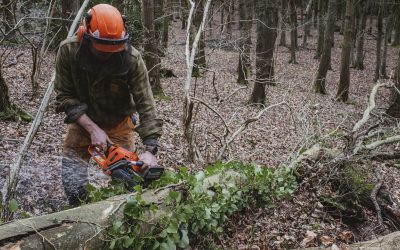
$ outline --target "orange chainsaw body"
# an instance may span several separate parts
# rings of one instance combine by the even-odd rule
[[[139,160],[139,159],[136,153],[134,152],[129,151],[121,147],[113,146],[115,145],[110,145],[108,148],[107,153],[104,153],[95,146],[89,146],[88,150],[92,157],[101,167],[105,174],[110,175],[112,171],[107,171],[108,167],[117,162],[121,160],[125,160],[129,162],[135,162]],[[140,167],[136,165],[132,165],[131,167],[135,172],[140,173]]]

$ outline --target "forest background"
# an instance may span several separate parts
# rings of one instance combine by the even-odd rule
[[[275,168],[290,166],[299,186],[289,198],[273,200],[274,207],[247,207],[243,212],[234,214],[225,221],[218,237],[208,236],[216,248],[281,248],[311,246],[344,246],[349,243],[368,240],[396,231],[400,228],[399,134],[400,100],[400,0],[267,0],[198,0],[194,1],[176,0],[135,0],[113,1],[89,1],[89,7],[101,2],[111,3],[128,17],[127,27],[131,44],[140,50],[145,60],[160,117],[164,120],[164,132],[158,157],[160,165],[175,171],[186,165],[193,173],[215,163],[237,161]],[[83,1],[3,0],[1,5],[0,152],[0,186],[3,190],[3,210],[14,210],[3,214],[2,221],[63,211],[67,205],[61,182],[60,165],[63,135],[66,129],[62,116],[54,111],[54,94],[50,95],[49,105],[42,109],[44,116],[31,143],[23,142],[31,128],[33,119],[41,112],[40,105],[51,83],[57,46],[65,37]],[[91,183],[96,187],[105,186],[109,180],[93,165],[90,169]],[[12,186],[6,181],[16,172],[16,181]],[[143,150],[139,140],[136,148]]]

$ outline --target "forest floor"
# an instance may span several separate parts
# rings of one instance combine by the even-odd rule
[[[272,167],[289,162],[301,146],[309,145],[315,136],[325,134],[335,129],[348,132],[360,117],[367,106],[368,96],[374,84],[375,52],[375,42],[371,37],[367,38],[365,48],[365,71],[351,69],[350,101],[346,103],[336,102],[335,97],[339,76],[341,35],[335,32],[335,46],[332,50],[332,70],[327,73],[327,96],[317,95],[311,92],[312,81],[319,61],[314,59],[316,33],[312,34],[307,48],[300,47],[296,54],[298,64],[288,64],[289,52],[286,47],[278,47],[276,59],[276,86],[267,86],[267,105],[285,102],[268,111],[237,138],[225,160],[239,160]],[[224,249],[261,249],[312,246],[370,239],[381,233],[372,230],[376,223],[375,214],[371,211],[367,222],[356,230],[350,228],[339,219],[332,218],[318,199],[315,191],[302,185],[290,200],[277,201],[272,208],[249,209],[234,216],[226,224],[226,230],[216,243]],[[161,149],[158,156],[160,165],[178,170],[183,165],[190,166],[193,171],[200,169],[208,162],[214,161],[221,147],[220,139],[223,135],[223,125],[216,115],[203,106],[199,106],[195,120],[196,141],[203,160],[201,164],[191,164],[185,160],[187,145],[183,137],[182,121],[183,99],[183,86],[186,75],[185,56],[185,31],[180,29],[180,22],[173,22],[167,54],[162,60],[163,67],[173,70],[176,77],[161,79],[166,97],[156,99],[158,113],[164,121],[164,134],[161,140]],[[67,207],[67,202],[62,186],[60,169],[63,136],[66,130],[62,114],[55,114],[54,93],[49,108],[21,169],[17,200],[21,210],[33,216],[59,211]],[[196,97],[205,101],[221,113],[233,132],[246,120],[259,112],[261,108],[247,105],[252,88],[236,84],[238,55],[234,39],[220,39],[220,33],[207,38],[207,65],[210,70],[193,82],[192,87],[196,86]],[[38,97],[31,98],[30,75],[32,64],[29,48],[1,46],[11,52],[6,62],[11,61],[18,52],[24,52],[17,65],[3,69],[5,81],[9,86],[12,101],[32,114],[36,113],[54,67],[55,54],[50,52],[43,66]],[[0,121],[0,183],[1,187],[31,125],[22,122]],[[400,169],[389,166],[394,162],[383,165],[384,184],[400,202]],[[378,92],[376,118],[388,107],[390,96],[387,90]],[[107,179],[96,167],[90,166],[90,181],[97,186],[106,184]],[[387,64],[388,74],[392,75],[396,62],[396,54],[393,48],[389,48]],[[216,78],[213,85],[213,73]]]

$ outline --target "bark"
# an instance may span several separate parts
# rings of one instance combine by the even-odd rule
[[[319,65],[316,77],[313,84],[313,90],[315,93],[326,94],[325,82],[328,69],[329,69],[331,58],[331,45],[332,37],[334,34],[334,25],[336,13],[336,2],[339,0],[329,0],[328,13],[325,32],[323,50]]]
[[[389,16],[385,18],[385,29],[383,41],[383,47],[381,63],[380,67],[380,71],[381,77],[386,78],[387,78],[386,66],[387,64],[387,57],[388,45],[390,33],[392,29],[393,15],[391,14],[389,14]]]
[[[318,3],[318,21],[317,19],[318,25],[318,37],[317,48],[316,53],[314,59],[320,59],[322,53],[324,40],[324,28],[325,30],[324,20],[325,8],[326,0],[319,0]]]
[[[265,84],[274,84],[274,55],[275,43],[277,35],[276,29],[278,20],[277,11],[277,0],[272,0],[270,1],[262,1],[258,2],[259,18],[265,25],[260,22],[257,23],[257,35],[256,58],[256,79],[249,103],[264,104],[266,99],[265,92]]]
[[[336,96],[336,100],[345,102],[348,100],[350,83],[350,56],[352,44],[353,29],[354,17],[355,0],[347,0],[346,3],[345,26],[344,40],[343,42],[341,56],[340,75],[338,91]]]
[[[400,4],[398,3],[397,3],[395,11],[396,20],[395,23],[395,28],[394,39],[392,43],[392,46],[399,46],[400,44]]]
[[[340,17],[341,22],[340,31],[340,35],[343,35],[344,34],[345,20],[346,2],[344,1],[342,1],[341,6],[342,6],[341,11],[341,19]]]
[[[286,32],[287,14],[287,0],[280,0],[279,20],[280,38],[279,46],[286,46]]]
[[[355,68],[359,70],[363,70],[364,68],[364,41],[366,30],[367,17],[367,13],[366,13],[368,8],[367,3],[360,3],[364,5],[362,7],[358,8],[357,23],[358,28],[357,26],[356,46],[356,55],[354,65]]]
[[[188,16],[188,4],[187,0],[182,0],[180,1],[181,7],[180,5],[181,11],[181,20],[182,22],[181,27],[182,29],[186,29],[187,22]]]
[[[3,113],[8,113],[12,106],[10,100],[9,95],[8,88],[7,84],[6,84],[2,74],[2,65],[0,65],[0,114]]]
[[[169,28],[170,19],[168,15],[172,15],[170,16],[173,17],[173,15],[169,5],[169,1],[167,0],[163,0],[165,1],[164,6],[164,10],[165,16],[163,19],[163,28],[162,41],[163,47],[165,50],[168,46]]]
[[[250,20],[252,19],[251,6],[251,2],[244,0],[239,0],[239,11],[240,17],[239,24],[240,32],[241,36],[239,41],[240,45],[239,60],[237,71],[238,75],[237,83],[242,84],[248,84],[248,80],[250,76],[251,72],[250,52],[252,43],[251,38],[251,31],[252,23]]]
[[[397,66],[394,78],[395,84],[396,89],[393,91],[394,95],[394,100],[393,102],[387,111],[387,114],[393,117],[400,118],[400,50],[398,50],[398,57]]]
[[[0,225],[0,247],[20,249],[54,249],[53,245],[57,249],[105,249],[107,241],[104,240],[107,229],[111,224],[110,217],[114,215],[119,219],[123,219],[123,213],[126,201],[129,196],[133,196],[136,194],[128,194],[114,197],[107,200],[47,215],[21,220],[6,224]],[[156,190],[150,190],[146,191],[141,194],[141,200],[146,204],[157,204],[159,208],[157,212],[153,213],[148,209],[144,216],[141,229],[141,233],[145,234],[148,230],[150,223],[154,223],[166,216],[168,216],[173,207],[163,204],[171,191],[181,192],[183,196],[185,191],[182,185],[178,184]],[[243,177],[234,171],[229,171],[223,174],[218,174],[208,177],[204,180],[203,187],[206,190],[212,188],[220,183],[234,183]]]
[[[149,80],[152,90],[155,95],[163,94],[163,91],[160,80],[160,67],[161,59],[160,59],[157,47],[158,43],[156,39],[156,34],[154,20],[154,0],[143,0],[142,4],[144,33],[144,59],[148,70]]]
[[[226,32],[229,38],[232,34],[232,15],[233,15],[232,11],[233,7],[232,8],[233,3],[232,0],[228,0],[227,3],[226,5],[225,3],[226,11],[227,15]]]
[[[192,76],[197,77],[201,76],[201,69],[206,67],[205,44],[205,33],[206,32],[202,31],[196,56],[195,58]],[[197,0],[196,3],[198,6],[194,15],[193,22],[191,29],[192,35],[191,33],[191,38],[195,37],[196,33],[200,26],[202,21],[204,10],[204,1],[202,0]]]
[[[310,35],[311,21],[312,21],[311,18],[312,17],[311,12],[312,11],[311,9],[313,5],[313,1],[315,0],[309,0],[309,2],[306,9],[305,14],[304,32],[303,37],[303,47],[307,47],[307,40]]]
[[[62,21],[62,25],[63,27],[59,35],[60,39],[61,40],[66,38],[69,31],[68,29],[71,25],[79,9],[80,5],[79,0],[62,0],[61,2],[62,12],[62,16],[64,20]]]
[[[376,59],[375,72],[374,81],[377,81],[380,77],[380,71],[381,59],[382,45],[382,41],[383,21],[383,17],[382,8],[380,5],[379,8],[377,20],[377,34],[376,53]],[[381,0],[379,4],[383,4],[383,1],[385,0]]]
[[[290,58],[289,63],[296,64],[297,64],[296,58],[297,38],[297,27],[296,29],[297,23],[297,15],[296,11],[295,0],[289,0],[290,18],[291,31],[290,32],[291,41],[290,52]]]

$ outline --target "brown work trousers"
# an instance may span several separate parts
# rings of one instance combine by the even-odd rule
[[[84,128],[77,124],[73,123],[68,125],[67,132],[64,139],[62,163],[62,171],[61,171],[63,186],[71,206],[78,206],[81,201],[85,201],[87,198],[87,194],[85,186],[88,182],[88,166],[90,155],[88,152],[88,148],[91,143],[91,139],[89,133]],[[121,146],[131,151],[135,150],[134,126],[131,117],[127,117],[113,127],[101,127],[105,132],[113,143],[118,146]]]

